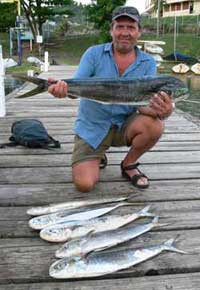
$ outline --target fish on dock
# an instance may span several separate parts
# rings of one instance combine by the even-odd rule
[[[119,203],[113,206],[108,206],[103,208],[93,209],[82,211],[81,211],[71,214],[70,215],[68,210],[63,210],[50,214],[39,216],[37,216],[29,220],[29,226],[34,229],[39,230],[43,229],[44,228],[55,224],[61,222],[78,221],[91,219],[96,217],[101,216],[120,207],[129,205],[133,205],[135,203],[123,202],[119,202]]]
[[[69,279],[78,278],[95,277],[100,276],[115,272],[121,270],[126,269],[145,261],[158,255],[164,251],[169,251],[176,252],[182,254],[187,254],[187,252],[178,249],[173,246],[175,239],[170,239],[159,245],[152,246],[146,247],[139,249],[127,249],[109,252],[104,252],[92,253],[85,258],[76,259],[78,257],[70,258],[64,258],[55,262],[50,266],[49,271],[49,275],[54,278],[61,279]]]
[[[41,206],[33,207],[27,210],[27,214],[29,215],[36,216],[48,214],[56,212],[62,210],[70,210],[88,206],[93,205],[109,203],[124,201],[129,199],[131,197],[127,196],[122,197],[116,198],[117,197],[109,198],[94,199],[86,200],[77,200],[59,203],[51,204],[45,206]]]
[[[149,99],[153,93],[156,93],[160,91],[164,91],[172,95],[175,102],[181,99],[181,100],[187,98],[188,89],[184,82],[177,78],[173,76],[169,75],[160,75],[156,76],[146,76],[138,78],[97,78],[95,77],[79,79],[64,79],[63,81],[67,83],[69,87],[68,90],[68,97],[73,99],[79,97],[84,98],[103,103],[110,104],[136,105],[137,106],[144,105],[148,104]],[[46,91],[52,83],[47,82],[49,80],[17,74],[16,73],[13,77],[36,84],[37,86],[36,88],[22,95],[17,96],[17,98],[24,98],[29,97],[42,92]]]
[[[141,217],[154,217],[155,215],[149,211],[151,205],[149,205],[137,212],[131,214],[121,215],[110,215],[96,218],[88,220],[68,223],[68,222],[59,223],[49,227],[47,227],[40,231],[40,237],[45,240],[51,242],[65,242],[69,240],[78,238],[86,235],[92,232],[94,233],[117,229],[127,224],[128,224]]]
[[[66,258],[79,257],[77,256],[83,257],[87,255],[91,252],[104,250],[111,247],[125,242],[135,238],[149,231],[155,227],[163,226],[167,224],[162,224],[158,222],[159,218],[157,215],[151,222],[139,225],[126,228],[111,230],[102,232],[94,233],[92,232],[85,236],[78,239],[72,240],[66,243],[60,248],[56,252],[56,258]]]

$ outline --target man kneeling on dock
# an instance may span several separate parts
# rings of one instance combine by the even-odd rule
[[[134,186],[141,189],[147,188],[149,185],[148,177],[139,170],[137,161],[140,157],[144,153],[154,146],[161,136],[164,129],[164,124],[163,119],[169,116],[173,110],[173,106],[171,98],[166,92],[160,92],[153,95],[147,107],[138,107],[127,105],[108,105],[99,103],[85,99],[81,99],[78,114],[75,125],[75,142],[72,160],[72,167],[73,181],[79,191],[86,192],[91,191],[97,182],[98,182],[101,168],[106,166],[107,161],[105,153],[110,146],[128,146],[131,148],[121,163],[121,172],[124,177],[131,181]],[[139,13],[135,7],[120,6],[113,11],[110,31],[112,38],[112,42],[94,46],[88,48],[82,57],[77,71],[74,78],[86,78],[90,77],[105,78],[116,78],[120,77],[127,78],[133,78],[151,75],[156,75],[156,65],[154,59],[149,55],[141,50],[136,46],[137,41],[141,34],[140,17]],[[63,98],[67,96],[68,88],[67,84],[63,80],[49,86],[49,92],[58,98]],[[55,79],[48,79],[51,83]]]

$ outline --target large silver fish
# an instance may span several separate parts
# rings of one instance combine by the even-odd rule
[[[144,208],[138,212],[130,214],[124,215],[110,215],[89,220],[82,221],[77,223],[70,222],[72,223],[65,222],[53,225],[54,226],[44,228],[40,233],[41,238],[50,242],[64,242],[68,240],[78,238],[86,235],[91,232],[101,232],[116,229],[133,221],[141,217],[151,217],[156,215],[149,213],[150,205]]]
[[[170,239],[165,242],[159,245],[133,250],[135,249],[127,249],[110,252],[105,252],[93,253],[89,255],[86,259],[68,258],[64,258],[53,263],[50,267],[49,271],[49,275],[54,278],[63,279],[94,277],[100,276],[115,272],[120,270],[125,269],[140,263],[144,261],[154,257],[164,251],[171,251],[183,254],[187,254],[186,252],[178,249],[173,246],[174,239]]]
[[[62,222],[86,220],[100,216],[101,216],[120,207],[127,205],[133,205],[133,203],[123,202],[121,202],[113,206],[108,206],[103,208],[93,209],[82,211],[81,211],[71,214],[70,215],[68,210],[64,210],[60,211],[50,214],[39,216],[32,218],[29,222],[29,226],[34,229],[40,230],[48,226],[54,225],[54,224]]]
[[[88,235],[78,239],[72,240],[66,243],[60,248],[56,252],[56,257],[61,258],[71,258],[74,256],[81,256],[81,257],[85,256],[89,253],[95,251],[100,251],[119,244],[125,242],[151,230],[152,228],[167,225],[158,223],[158,216],[156,216],[150,223],[146,223],[141,225],[133,226],[126,228],[112,230],[103,232],[93,233],[88,234]]]
[[[112,198],[107,198],[84,200],[77,200],[54,204],[50,204],[45,206],[41,206],[33,207],[27,210],[27,214],[29,215],[36,216],[48,214],[56,212],[62,210],[69,210],[78,208],[91,205],[101,204],[115,202],[124,201],[130,198],[129,196],[124,196],[126,197]]]
[[[62,80],[69,84],[68,93],[68,97],[73,98],[81,97],[104,103],[113,104],[119,104],[144,105],[148,104],[149,99],[152,94],[160,91],[164,91],[170,94],[173,94],[173,98],[178,100],[179,96],[182,99],[187,97],[188,90],[185,84],[179,79],[173,76],[169,75],[159,75],[157,76],[146,76],[138,78],[131,78],[127,79],[123,78],[95,78],[95,77],[80,79],[68,79]],[[47,80],[34,77],[30,77],[16,74],[14,77],[27,81],[31,82],[37,85],[37,88],[22,95],[16,98],[23,98],[28,97],[47,90],[50,84]]]

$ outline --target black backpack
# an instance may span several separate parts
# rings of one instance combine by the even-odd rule
[[[53,148],[60,148],[60,143],[51,137],[48,133],[41,121],[34,119],[22,119],[24,120],[17,121],[12,124],[11,130],[12,136],[8,139],[12,142],[0,145],[2,149],[6,146],[15,146],[20,145],[31,148],[44,148],[48,149]]]

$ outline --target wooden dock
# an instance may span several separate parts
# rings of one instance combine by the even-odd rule
[[[70,161],[73,144],[73,125],[76,114],[78,101],[66,99],[61,101],[45,93],[25,99],[16,99],[12,96],[7,99],[7,117],[0,119],[0,143],[8,141],[11,125],[14,121],[26,118],[36,118],[42,121],[51,135],[62,143],[62,149],[49,150],[31,149],[19,147],[0,149],[0,290],[79,290],[109,289],[122,290],[140,290],[144,289],[153,290],[200,290],[200,131],[198,126],[179,112],[175,112],[167,121],[164,135],[156,146],[142,157],[140,161],[142,170],[149,176],[151,183],[150,188],[144,191],[135,190],[125,179],[121,178],[119,164],[128,148],[111,148],[107,154],[110,163],[101,173],[101,181],[92,192],[83,195],[77,191],[72,183]],[[147,205],[152,203],[152,211],[164,218],[161,222],[170,223],[162,228],[158,228],[112,250],[117,250],[124,247],[133,248],[159,244],[171,238],[179,236],[177,240],[177,247],[183,250],[196,252],[192,255],[182,255],[170,252],[165,252],[151,260],[125,270],[95,279],[63,280],[56,280],[49,277],[48,270],[51,263],[55,261],[54,252],[61,245],[45,242],[39,238],[39,233],[30,229],[28,225],[29,218],[26,213],[27,209],[33,206],[60,202],[77,199],[87,199],[109,197],[118,197],[125,194],[137,194],[132,200],[140,203],[138,205],[122,207],[117,213],[137,211]],[[75,68],[68,66],[51,66],[49,73],[43,73],[43,77],[53,76],[57,78],[64,78],[71,77]],[[19,93],[29,89],[33,86],[28,84]]]

